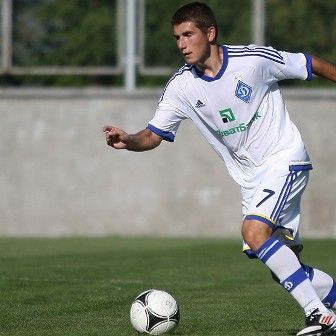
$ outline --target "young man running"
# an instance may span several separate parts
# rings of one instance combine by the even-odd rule
[[[107,144],[116,149],[126,149],[132,151],[146,151],[158,147],[162,140],[173,142],[181,121],[191,119],[225,164],[231,176],[241,187],[243,211],[242,235],[245,243],[245,250],[250,256],[259,258],[270,270],[273,276],[297,301],[306,314],[306,326],[296,335],[315,336],[328,334],[336,329],[335,314],[327,308],[335,308],[336,290],[334,280],[324,272],[302,264],[298,258],[302,247],[299,241],[298,230],[300,218],[300,201],[305,188],[312,165],[299,132],[291,121],[277,83],[282,80],[296,78],[309,81],[314,74],[336,82],[336,67],[316,57],[304,54],[279,51],[270,47],[217,45],[218,30],[215,16],[209,7],[202,3],[194,2],[177,9],[171,21],[177,46],[186,62],[169,80],[159,101],[155,115],[146,128],[135,134],[129,134],[114,126],[104,126]]]

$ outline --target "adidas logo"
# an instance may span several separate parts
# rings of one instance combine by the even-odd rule
[[[322,315],[319,321],[319,323],[327,325],[331,325],[333,323],[332,319],[333,321],[333,316],[329,315]]]
[[[197,108],[205,107],[205,105],[202,101],[198,100],[195,106]]]

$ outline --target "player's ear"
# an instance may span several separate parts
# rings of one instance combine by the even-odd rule
[[[208,35],[208,40],[211,44],[216,42],[217,32],[216,28],[213,26],[212,26],[208,28],[207,37]]]

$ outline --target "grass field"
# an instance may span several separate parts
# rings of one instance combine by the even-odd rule
[[[304,318],[300,308],[284,290],[274,283],[260,262],[248,260],[240,251],[240,240],[204,239],[165,239],[108,237],[103,238],[32,239],[0,238],[0,335],[12,336],[17,335],[56,335],[62,336],[99,335],[133,336],[138,334],[132,329],[129,320],[129,311],[132,299],[144,289],[157,288],[166,290],[175,296],[179,303],[181,312],[180,325],[172,335],[224,335],[275,336],[294,335],[303,325]],[[336,264],[334,260],[336,245],[334,240],[306,240],[304,260],[336,275]]]

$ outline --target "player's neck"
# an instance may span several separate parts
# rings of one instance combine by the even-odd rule
[[[223,53],[222,49],[219,45],[215,44],[216,45],[212,45],[211,44],[209,57],[203,62],[196,65],[200,71],[202,71],[206,76],[211,77],[215,77],[220,70],[222,66],[223,62]]]

